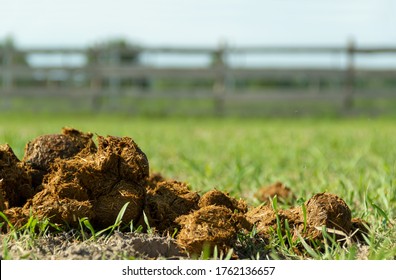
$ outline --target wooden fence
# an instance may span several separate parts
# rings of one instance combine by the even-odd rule
[[[97,110],[123,111],[133,113],[158,113],[165,114],[178,111],[183,104],[187,107],[179,114],[190,113],[223,115],[234,111],[241,115],[248,115],[262,112],[279,113],[282,104],[285,110],[305,110],[309,107],[321,110],[331,104],[340,112],[351,112],[360,101],[368,102],[381,100],[384,104],[396,101],[396,66],[392,68],[361,68],[356,63],[356,56],[389,55],[396,55],[396,48],[384,47],[356,47],[352,42],[344,47],[244,47],[234,48],[223,46],[216,48],[186,48],[168,47],[146,48],[94,48],[90,49],[54,48],[17,49],[9,47],[0,48],[1,67],[0,72],[0,110],[9,110],[18,109],[18,103],[25,109],[40,110],[44,107],[50,110]],[[344,62],[336,67],[326,65],[311,67],[304,66],[280,67],[237,65],[230,63],[230,56],[269,55],[279,55],[311,56],[318,55],[328,56],[335,55],[342,56]],[[141,61],[145,57],[168,54],[182,56],[200,56],[208,58],[203,66],[186,65],[170,66]],[[63,57],[65,63],[70,56],[79,56],[82,62],[76,64],[60,63],[56,66],[27,64],[25,60],[34,55]],[[359,87],[359,82],[368,79],[385,80],[387,85],[376,88]]]

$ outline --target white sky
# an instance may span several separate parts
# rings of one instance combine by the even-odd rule
[[[345,45],[349,37],[353,37],[359,45],[396,45],[396,0],[196,0],[65,0],[0,0],[0,40],[12,34],[18,46],[72,46],[81,47],[111,38],[125,38],[129,41],[144,45],[156,46],[161,45],[213,46],[224,40],[231,46],[254,45],[328,45]]]

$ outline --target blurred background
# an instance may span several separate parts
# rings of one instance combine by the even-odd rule
[[[118,113],[142,116],[306,116],[314,115],[331,116],[367,115],[372,116],[396,116],[396,0],[325,0],[321,1],[307,0],[170,0],[166,1],[154,0],[137,1],[119,0],[68,0],[0,1],[0,111],[13,112]]]

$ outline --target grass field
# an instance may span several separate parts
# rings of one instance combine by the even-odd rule
[[[24,145],[37,136],[50,133],[58,133],[62,127],[68,126],[102,135],[129,136],[133,138],[148,157],[151,171],[160,172],[166,177],[188,182],[193,190],[203,193],[214,188],[228,192],[235,197],[242,197],[251,205],[258,205],[254,195],[258,187],[280,181],[290,187],[298,198],[308,199],[314,194],[320,192],[330,192],[341,196],[351,208],[353,216],[363,218],[371,224],[372,232],[370,238],[369,250],[366,256],[371,259],[396,259],[396,235],[394,226],[396,221],[396,121],[391,119],[207,119],[185,119],[179,118],[157,119],[131,118],[123,116],[90,115],[58,116],[54,115],[0,114],[0,144],[9,143],[19,158],[23,157]],[[357,258],[356,252],[349,248],[346,253],[334,250],[316,258]]]

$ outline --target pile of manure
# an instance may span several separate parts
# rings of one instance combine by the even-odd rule
[[[323,227],[335,235],[348,236],[354,234],[358,242],[368,230],[363,220],[351,218],[351,211],[346,203],[336,195],[328,193],[316,194],[300,206],[287,209],[275,209],[268,203],[275,195],[281,200],[294,200],[294,195],[289,188],[278,182],[259,191],[255,196],[266,203],[256,207],[250,207],[244,200],[233,198],[229,194],[215,189],[201,195],[192,191],[187,183],[165,178],[161,174],[155,173],[150,174],[149,162],[145,154],[130,137],[98,136],[95,144],[92,133],[84,133],[72,128],[64,128],[60,134],[42,135],[26,144],[24,158],[20,161],[7,143],[0,146],[0,209],[9,221],[2,221],[2,231],[9,231],[9,222],[15,227],[23,226],[32,215],[40,219],[45,219],[66,229],[78,229],[80,219],[87,218],[97,230],[104,229],[114,224],[122,208],[127,204],[121,221],[125,225],[131,224],[150,230],[159,236],[172,236],[181,251],[197,256],[206,248],[213,250],[215,246],[220,250],[225,252],[236,244],[239,233],[247,234],[254,229],[266,241],[275,230],[279,230],[284,235],[289,229],[293,239],[319,240],[323,239]]]

